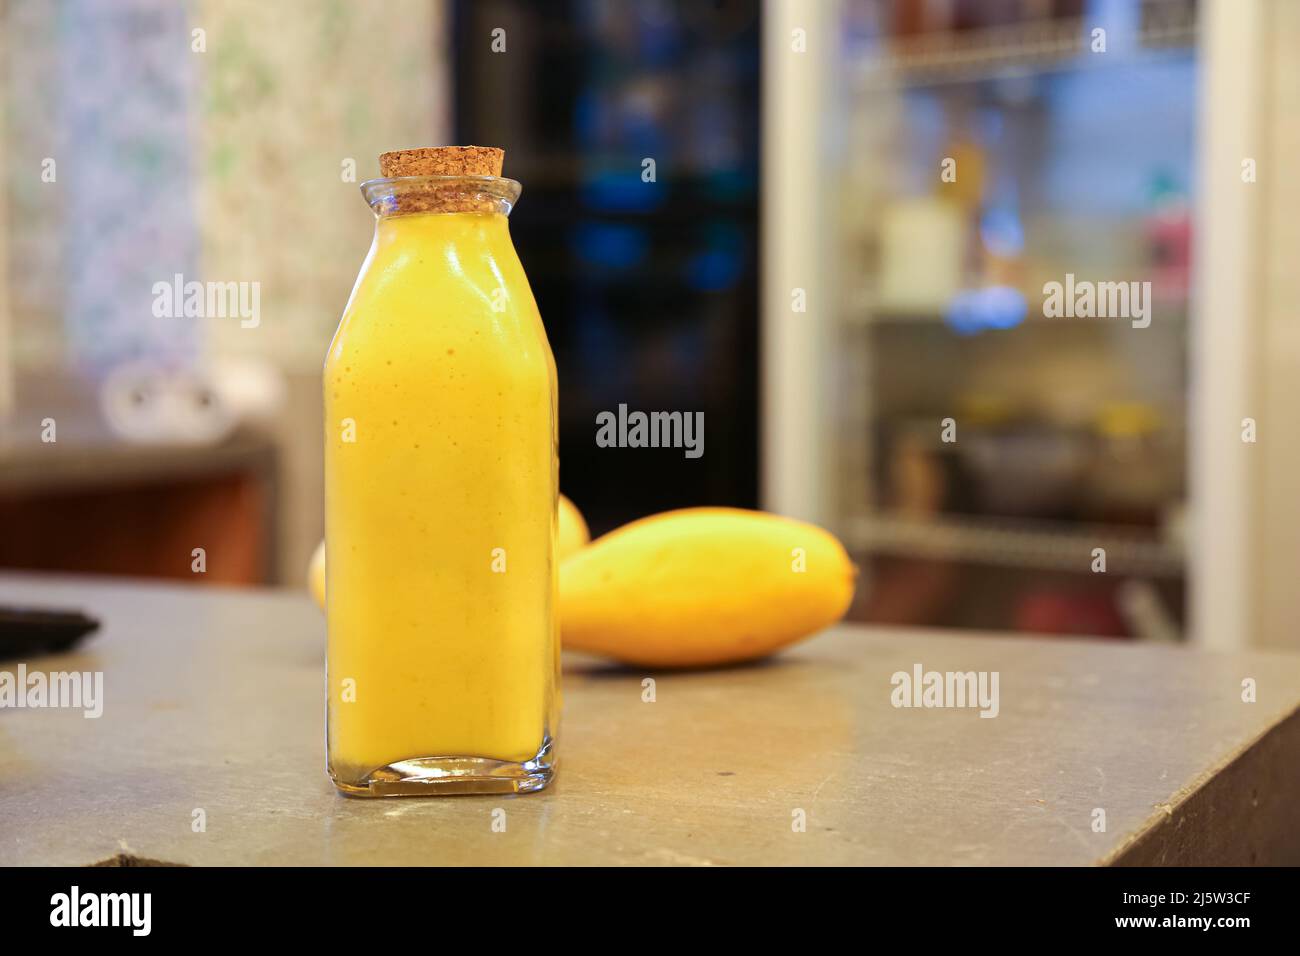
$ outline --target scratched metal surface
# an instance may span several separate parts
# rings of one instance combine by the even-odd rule
[[[105,672],[105,711],[97,721],[66,710],[0,710],[0,864],[89,864],[124,854],[155,861],[192,864],[1084,864],[1122,860],[1126,848],[1168,827],[1188,846],[1267,842],[1281,801],[1294,800],[1296,756],[1300,663],[1281,655],[1214,656],[1167,648],[843,627],[798,646],[767,665],[685,674],[627,672],[574,656],[567,664],[559,780],[538,795],[361,801],[336,796],[323,772],[323,618],[308,598],[286,592],[203,589],[0,574],[0,602],[81,606],[104,620],[104,629],[75,654],[26,662],[31,667]],[[920,663],[929,671],[999,670],[1000,714],[984,720],[973,710],[897,709],[890,702],[892,674]],[[1184,813],[1232,761],[1252,793],[1244,811]],[[1241,702],[1241,680],[1258,680],[1259,702]],[[643,702],[642,679],[655,676],[655,702]],[[1093,832],[1094,808],[1106,811],[1106,832]],[[1267,754],[1260,771],[1242,760],[1257,750]],[[497,808],[505,809],[505,832],[492,829]],[[196,808],[206,815],[206,831],[192,830]]]

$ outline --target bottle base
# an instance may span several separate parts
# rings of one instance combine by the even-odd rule
[[[552,740],[548,737],[535,757],[521,762],[479,757],[449,756],[410,758],[374,769],[354,779],[340,775],[331,764],[329,775],[336,788],[345,795],[365,798],[519,793],[538,792],[550,784],[555,772]]]

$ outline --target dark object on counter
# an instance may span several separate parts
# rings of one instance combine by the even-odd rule
[[[79,611],[57,610],[0,606],[0,660],[9,660],[62,652],[71,648],[82,639],[100,627],[100,621]]]

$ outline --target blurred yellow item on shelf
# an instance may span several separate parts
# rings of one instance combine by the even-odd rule
[[[585,546],[590,540],[590,533],[584,517],[576,506],[564,495],[559,496],[559,519],[557,541],[557,560],[562,561]]]
[[[988,392],[969,392],[958,395],[958,420],[967,426],[977,426],[986,428],[1004,426],[1015,421],[1018,415],[1018,411],[1014,402],[1009,397]]]
[[[856,571],[841,543],[825,530],[803,522],[766,513],[726,508],[695,508],[664,513],[638,520],[599,538],[562,564],[560,576],[560,620],[564,647],[604,655],[626,663],[650,667],[702,667],[757,659],[826,628],[843,617],[853,596]]]
[[[1096,430],[1099,434],[1111,438],[1131,438],[1147,436],[1159,431],[1162,423],[1159,411],[1151,405],[1141,402],[1112,401],[1104,404],[1097,413],[1095,421]]]
[[[566,497],[561,495],[559,499],[559,517],[557,539],[557,560],[561,561],[587,544],[590,539],[588,527],[579,509]],[[317,604],[324,607],[326,590],[326,570],[324,541],[315,551],[310,561],[307,576],[308,587]]]
[[[987,165],[985,151],[977,141],[966,137],[960,137],[948,143],[940,177],[940,191],[943,196],[957,202],[966,210],[977,211],[984,199]]]

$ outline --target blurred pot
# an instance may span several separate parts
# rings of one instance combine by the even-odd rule
[[[1076,513],[1081,496],[1088,455],[1087,438],[1077,433],[1028,426],[1011,430],[964,433],[957,443],[964,471],[971,485],[973,503],[980,512],[1011,517],[1066,518]]]

